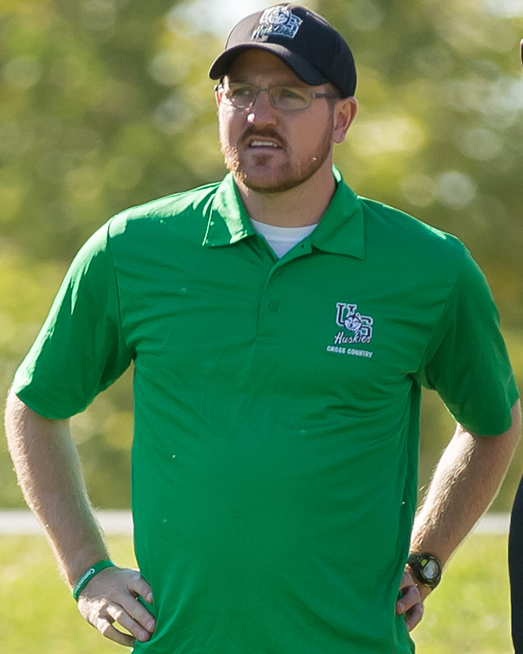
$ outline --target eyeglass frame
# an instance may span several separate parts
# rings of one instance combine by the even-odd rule
[[[222,89],[226,104],[240,110],[250,109],[256,101],[260,92],[267,92],[271,106],[279,111],[283,113],[291,113],[304,111],[310,108],[313,100],[319,98],[342,99],[340,94],[315,92],[306,87],[302,87],[283,84],[269,87],[260,87],[250,84],[238,82],[234,82],[231,84],[238,84],[242,86],[249,87],[256,90],[256,92],[250,103],[244,106],[236,106],[226,95],[223,79],[219,84],[215,85],[214,89],[216,93]],[[300,109],[283,109],[275,105],[274,101],[271,94],[272,90],[278,88],[299,89],[305,91],[310,98],[310,102],[307,106]]]

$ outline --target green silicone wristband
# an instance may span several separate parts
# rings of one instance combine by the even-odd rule
[[[109,567],[113,567],[115,565],[109,560],[102,560],[94,565],[85,572],[79,579],[75,585],[72,592],[74,600],[78,602],[80,594],[90,580],[97,574],[103,570]]]

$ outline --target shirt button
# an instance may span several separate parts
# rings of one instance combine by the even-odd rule
[[[279,303],[276,301],[271,301],[268,306],[270,311],[272,312],[276,312],[277,311],[279,307]]]

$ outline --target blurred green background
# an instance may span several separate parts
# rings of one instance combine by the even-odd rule
[[[265,5],[257,2],[134,0],[0,0],[0,396],[5,396],[15,370],[36,335],[70,261],[85,239],[113,214],[129,206],[222,178],[224,169],[218,143],[212,82],[207,77],[208,66],[221,49],[227,29],[241,16]],[[520,385],[523,380],[523,223],[521,219],[523,155],[523,75],[519,58],[519,41],[523,34],[523,0],[318,0],[304,3],[324,14],[345,35],[353,49],[358,66],[360,114],[345,143],[337,149],[336,160],[353,190],[400,208],[463,239],[489,278],[500,312],[504,331]],[[132,403],[129,372],[73,422],[94,505],[107,508],[128,508]],[[433,392],[425,394],[422,420],[421,485],[425,484],[452,431],[452,420]],[[4,445],[0,449],[0,508],[24,506]],[[523,449],[519,450],[494,509],[508,511],[523,467]]]

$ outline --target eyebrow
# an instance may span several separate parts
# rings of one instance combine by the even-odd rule
[[[312,88],[311,86],[302,81],[297,78],[296,79],[291,79],[283,80],[278,80],[274,83],[270,85],[271,87],[276,86],[283,86],[305,88]],[[246,79],[243,75],[233,76],[227,74],[223,76],[222,81],[226,79],[233,83],[240,83],[255,86],[259,85],[249,79]]]

